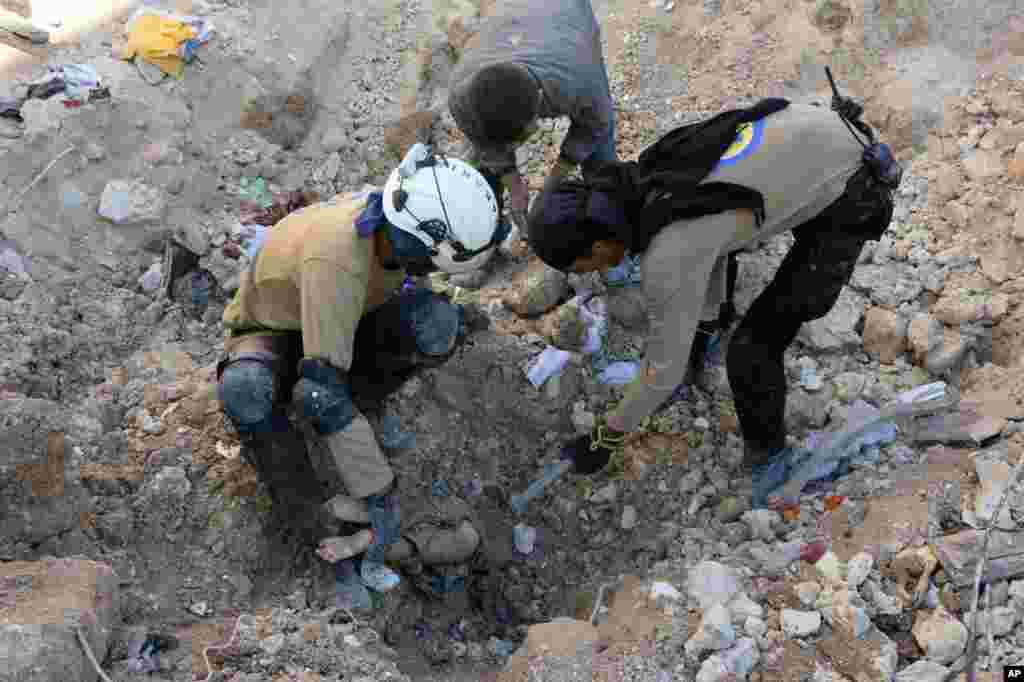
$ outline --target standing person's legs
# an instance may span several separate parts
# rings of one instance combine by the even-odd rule
[[[851,277],[864,243],[882,237],[892,217],[892,198],[888,190],[873,181],[866,168],[849,180],[845,194],[821,214],[795,229],[796,242],[783,261],[773,280],[754,302],[731,339],[727,361],[728,375],[746,447],[745,465],[752,468],[766,463],[786,445],[784,421],[787,390],[783,355],[803,324],[827,314]]]

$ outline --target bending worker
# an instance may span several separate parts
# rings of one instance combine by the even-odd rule
[[[640,373],[598,431],[569,445],[570,454],[589,452],[592,470],[603,467],[611,450],[674,392],[692,362],[702,363],[701,352],[690,354],[698,328],[703,339],[714,332],[723,297],[726,255],[790,229],[797,239],[770,283],[752,304],[731,339],[725,363],[745,444],[744,468],[753,473],[755,505],[763,506],[769,494],[788,479],[791,466],[802,453],[787,448],[784,422],[787,385],[782,356],[803,323],[826,315],[851,276],[865,241],[880,239],[892,218],[894,190],[902,173],[885,145],[875,144],[872,130],[859,120],[859,105],[843,99],[847,119],[825,108],[772,99],[672,131],[642,153],[638,161],[610,164],[588,183],[566,182],[540,196],[531,211],[530,239],[534,252],[551,267],[575,273],[602,270],[619,262],[625,249],[642,254],[643,286],[648,301],[651,331]],[[870,147],[855,134],[851,122],[870,140]]]
[[[356,403],[368,393],[382,394],[397,387],[412,367],[439,364],[451,354],[463,330],[463,309],[426,290],[398,291],[407,273],[422,274],[439,268],[456,274],[481,267],[500,240],[496,183],[460,160],[435,158],[423,145],[416,145],[392,174],[382,192],[343,196],[299,210],[279,222],[270,232],[222,319],[227,330],[226,357],[218,368],[223,409],[244,440],[244,451],[270,489],[275,503],[308,543],[320,541],[319,556],[333,562],[363,553],[380,561],[395,548],[407,554],[412,549],[402,537],[392,469]],[[285,408],[293,400],[328,448],[347,492],[327,502],[307,454],[302,435],[290,422]],[[424,563],[459,562],[474,552],[480,539],[472,525],[418,535],[433,548]],[[371,526],[349,536],[324,537],[334,520]]]
[[[537,130],[537,119],[569,116],[571,123],[550,178],[565,177],[579,164],[586,173],[602,162],[615,161],[615,114],[602,52],[600,29],[589,0],[508,0],[497,5],[495,14],[484,19],[480,31],[462,54],[450,80],[448,104],[455,122],[473,145],[473,162],[498,175],[510,193],[510,211],[523,229],[529,201],[529,188],[517,168],[515,150]]]

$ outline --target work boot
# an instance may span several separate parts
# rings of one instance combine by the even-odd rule
[[[253,435],[246,438],[247,459],[256,468],[258,476],[267,485],[273,504],[273,511],[278,523],[297,532],[304,543],[312,544],[329,533],[320,506],[323,496],[322,487],[309,460],[304,439],[296,429],[290,428],[283,431]]]

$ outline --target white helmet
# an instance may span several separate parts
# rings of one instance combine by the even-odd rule
[[[431,249],[431,259],[435,266],[448,273],[466,272],[483,266],[492,254],[499,218],[497,202],[493,191],[484,177],[470,165],[458,159],[435,157],[425,145],[418,143],[411,148],[402,162],[390,175],[383,192],[383,205],[386,218],[391,224],[418,239]]]

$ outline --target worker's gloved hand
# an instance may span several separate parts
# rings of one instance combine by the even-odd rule
[[[591,434],[581,436],[567,443],[562,449],[562,458],[573,460],[573,473],[585,475],[591,475],[601,470],[608,465],[612,455],[624,445],[625,433],[613,431],[599,423]]]

